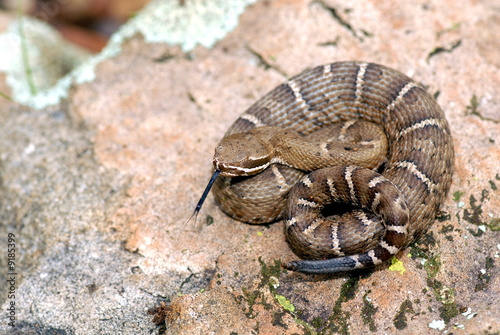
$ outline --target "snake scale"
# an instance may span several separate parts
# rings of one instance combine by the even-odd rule
[[[269,223],[283,218],[286,238],[294,252],[303,259],[285,264],[286,269],[308,273],[332,273],[372,267],[388,260],[419,237],[433,223],[451,183],[454,160],[453,146],[448,123],[440,107],[421,85],[397,71],[374,63],[352,62],[338,62],[308,69],[275,88],[255,103],[233,123],[216,149],[214,160],[215,173],[206,194],[214,181],[215,198],[224,212],[240,221],[257,224]],[[310,160],[299,151],[286,157],[268,158],[262,152],[266,150],[283,151],[277,147],[290,148],[279,139],[292,133],[292,138],[312,136],[327,127],[339,125],[342,139],[346,130],[365,121],[379,127],[387,140],[383,161],[362,165],[340,159],[332,166],[307,167],[293,165],[289,160],[296,160],[299,165]],[[357,140],[348,140],[341,143],[342,150],[365,155],[362,148],[355,148],[357,142],[373,147],[371,140],[361,139],[360,134]],[[319,143],[312,156],[321,154],[334,156],[328,151],[338,140]],[[259,143],[260,132],[270,138]],[[282,128],[285,135],[271,135]],[[241,156],[231,162],[231,155]],[[362,130],[363,135],[371,132]]]

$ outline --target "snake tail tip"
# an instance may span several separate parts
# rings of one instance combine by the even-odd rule
[[[293,262],[289,262],[281,264],[282,267],[287,270],[292,271],[296,271],[298,268],[298,262],[296,261],[291,261]]]

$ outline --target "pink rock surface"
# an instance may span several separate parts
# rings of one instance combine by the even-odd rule
[[[499,16],[497,7],[486,1],[432,1],[428,2],[364,1],[355,2],[290,0],[286,1],[261,1],[246,9],[237,28],[210,50],[199,47],[187,55],[175,47],[144,43],[140,36],[124,44],[122,55],[98,65],[96,81],[75,87],[64,108],[74,123],[86,129],[97,166],[128,180],[124,190],[95,226],[99,233],[116,242],[122,241],[126,251],[140,255],[129,263],[141,272],[141,277],[131,273],[128,283],[157,297],[166,297],[164,326],[168,334],[249,333],[269,334],[322,333],[379,334],[397,333],[406,334],[438,333],[428,326],[435,320],[442,320],[448,333],[479,333],[500,331],[499,223],[500,219],[500,49],[498,45]],[[371,273],[356,275],[313,276],[281,271],[277,260],[289,261],[296,258],[284,240],[281,223],[265,226],[251,226],[232,220],[221,212],[210,194],[199,216],[197,225],[187,222],[212,172],[211,164],[214,147],[234,120],[257,99],[277,85],[308,67],[341,60],[360,60],[379,63],[399,70],[427,86],[430,93],[435,94],[449,121],[456,151],[455,172],[450,192],[442,207],[443,215],[417,245],[402,252],[396,257],[404,264],[404,273],[393,271],[384,266]],[[207,277],[209,284],[196,287],[197,293],[186,292],[178,278],[172,288],[170,274],[188,281]],[[152,315],[138,315],[153,328]]]

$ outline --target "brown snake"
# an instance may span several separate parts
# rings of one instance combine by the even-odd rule
[[[388,260],[427,230],[434,220],[451,183],[454,160],[453,146],[449,128],[443,112],[433,98],[418,84],[399,72],[377,64],[356,62],[337,62],[307,70],[274,89],[255,103],[234,122],[217,148],[214,160],[216,172],[203,197],[215,179],[214,194],[223,211],[237,220],[252,223],[266,223],[284,218],[286,238],[295,253],[306,260],[294,261],[283,265],[287,269],[309,273],[333,273],[374,266]],[[289,134],[272,136],[275,127],[281,128],[299,141],[302,136],[314,136],[314,132],[338,123],[342,131],[358,124],[352,120],[368,121],[380,127],[387,138],[388,146],[384,164],[367,157],[368,164],[335,158],[335,162],[314,167],[307,164],[315,155],[333,156],[329,150],[338,140],[318,144],[310,156],[302,156],[301,146],[290,154],[280,152],[293,146],[281,143],[281,139]],[[341,150],[359,153],[356,145],[362,142],[373,148],[371,141],[359,138],[340,143]],[[266,150],[278,152],[281,156],[267,157]],[[359,150],[362,157],[366,155],[360,145]],[[267,136],[262,142],[253,142]],[[196,211],[201,207],[201,200]]]

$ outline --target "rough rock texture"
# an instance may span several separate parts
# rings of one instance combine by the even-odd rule
[[[16,272],[15,299],[2,298],[1,332],[17,334],[210,334],[290,334],[339,333],[343,334],[432,333],[491,333],[500,332],[500,93],[499,4],[489,1],[351,1],[259,1],[241,15],[238,27],[210,50],[200,47],[186,54],[179,47],[144,43],[140,35],[125,43],[122,54],[98,65],[96,81],[73,87],[69,98],[59,106],[37,111],[3,103],[0,112],[0,242],[2,246],[0,281],[8,280],[6,246],[9,232],[16,235]],[[210,176],[213,149],[227,128],[251,103],[290,76],[314,65],[349,59],[363,60],[391,66],[425,84],[445,111],[454,137],[456,156],[453,184],[438,220],[420,242],[397,255],[405,271],[394,271],[398,264],[352,275],[306,275],[282,271],[279,261],[296,259],[284,240],[281,223],[268,226],[252,226],[237,222],[222,214],[209,195],[196,224],[187,221]],[[16,328],[9,327],[5,311],[13,300],[16,305]],[[0,287],[1,297],[6,297],[9,287]]]

